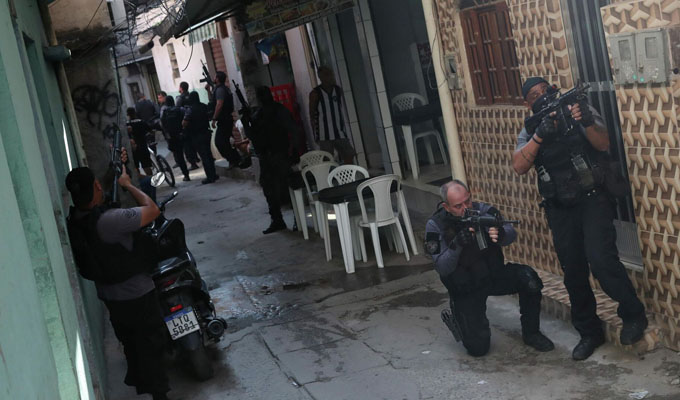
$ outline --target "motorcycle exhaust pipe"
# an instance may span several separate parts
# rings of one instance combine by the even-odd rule
[[[226,328],[226,323],[223,321],[219,319],[212,319],[209,323],[208,321],[207,328],[208,334],[212,337],[216,338],[220,338],[223,334]]]

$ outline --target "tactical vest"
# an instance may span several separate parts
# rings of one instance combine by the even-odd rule
[[[155,257],[151,251],[153,247],[150,239],[139,230],[133,234],[133,247],[132,252],[119,243],[106,243],[101,240],[96,227],[100,217],[108,209],[104,207],[96,207],[87,214],[78,219],[74,218],[75,210],[72,206],[67,221],[67,227],[76,266],[80,275],[84,278],[98,283],[109,284],[120,283],[138,274],[151,271],[156,265]]]
[[[540,148],[534,164],[538,177],[538,189],[543,198],[555,201],[562,205],[572,205],[578,201],[582,195],[602,185],[604,178],[602,170],[599,165],[599,161],[604,157],[603,153],[596,150],[592,147],[582,132],[574,132],[569,134],[559,134],[552,138],[546,139]]]
[[[449,286],[455,291],[455,295],[462,295],[482,289],[490,284],[492,271],[496,268],[504,266],[504,256],[500,245],[492,242],[487,236],[488,247],[484,250],[479,250],[476,241],[465,247],[462,251],[458,260],[458,265],[450,275],[445,277],[440,278],[449,282]],[[445,243],[450,243],[458,232],[462,227],[452,223],[451,219],[447,218],[448,213],[442,206],[432,215],[431,220],[438,226],[440,233],[445,239]],[[446,249],[439,249],[442,252]]]

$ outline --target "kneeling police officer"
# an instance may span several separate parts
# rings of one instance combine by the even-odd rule
[[[501,220],[500,212],[489,204],[478,202],[472,202],[469,190],[463,182],[455,180],[441,186],[442,205],[426,223],[426,250],[433,258],[435,268],[449,293],[452,313],[445,309],[442,313],[442,319],[452,332],[457,341],[461,340],[470,355],[478,357],[487,354],[490,344],[490,333],[489,322],[486,316],[486,301],[488,296],[519,294],[519,300],[523,342],[539,351],[546,352],[554,349],[554,344],[539,331],[539,322],[542,280],[530,266],[505,262],[501,246],[507,246],[515,240],[517,233],[509,222],[499,228],[491,227],[483,234],[487,236],[488,247],[480,250],[478,242],[474,240],[474,228],[459,223],[455,218],[465,216],[467,209],[475,210],[481,216],[489,215]]]

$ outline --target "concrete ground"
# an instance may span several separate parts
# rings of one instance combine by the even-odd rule
[[[356,274],[345,274],[336,231],[332,234],[333,260],[326,263],[322,240],[312,232],[307,242],[299,232],[285,231],[265,236],[260,232],[268,226],[269,218],[261,189],[254,181],[223,178],[210,185],[201,185],[202,170],[192,171],[192,182],[177,182],[178,198],[167,207],[167,216],[183,219],[187,229],[187,242],[209,287],[219,315],[227,318],[230,326],[222,341],[209,349],[216,371],[214,378],[199,384],[176,362],[170,364],[171,399],[590,399],[680,399],[680,355],[665,349],[639,356],[608,344],[601,347],[588,361],[574,362],[570,351],[579,339],[571,324],[543,315],[542,331],[556,343],[556,350],[541,354],[522,344],[517,299],[509,296],[489,299],[487,312],[492,331],[491,353],[479,359],[468,356],[442,323],[438,313],[448,305],[447,295],[428,259],[419,254],[407,262],[402,254],[386,254],[384,269],[377,269],[369,242],[369,263],[358,262]],[[109,400],[142,399],[122,383],[125,367],[122,350],[109,330],[107,342]],[[425,217],[412,214],[413,225],[422,231]],[[289,209],[283,214],[290,228],[294,217]],[[159,190],[159,199],[171,192],[166,185]]]

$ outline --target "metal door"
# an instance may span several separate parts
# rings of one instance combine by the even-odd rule
[[[561,0],[562,9],[569,49],[573,76],[575,80],[590,83],[590,102],[601,114],[605,120],[610,138],[610,154],[618,163],[618,167],[623,176],[628,178],[626,160],[614,85],[601,15],[600,8],[610,4],[611,0]],[[622,261],[632,268],[641,268],[642,261],[635,222],[634,210],[631,195],[617,200],[617,219],[615,223],[618,235],[617,244]]]

